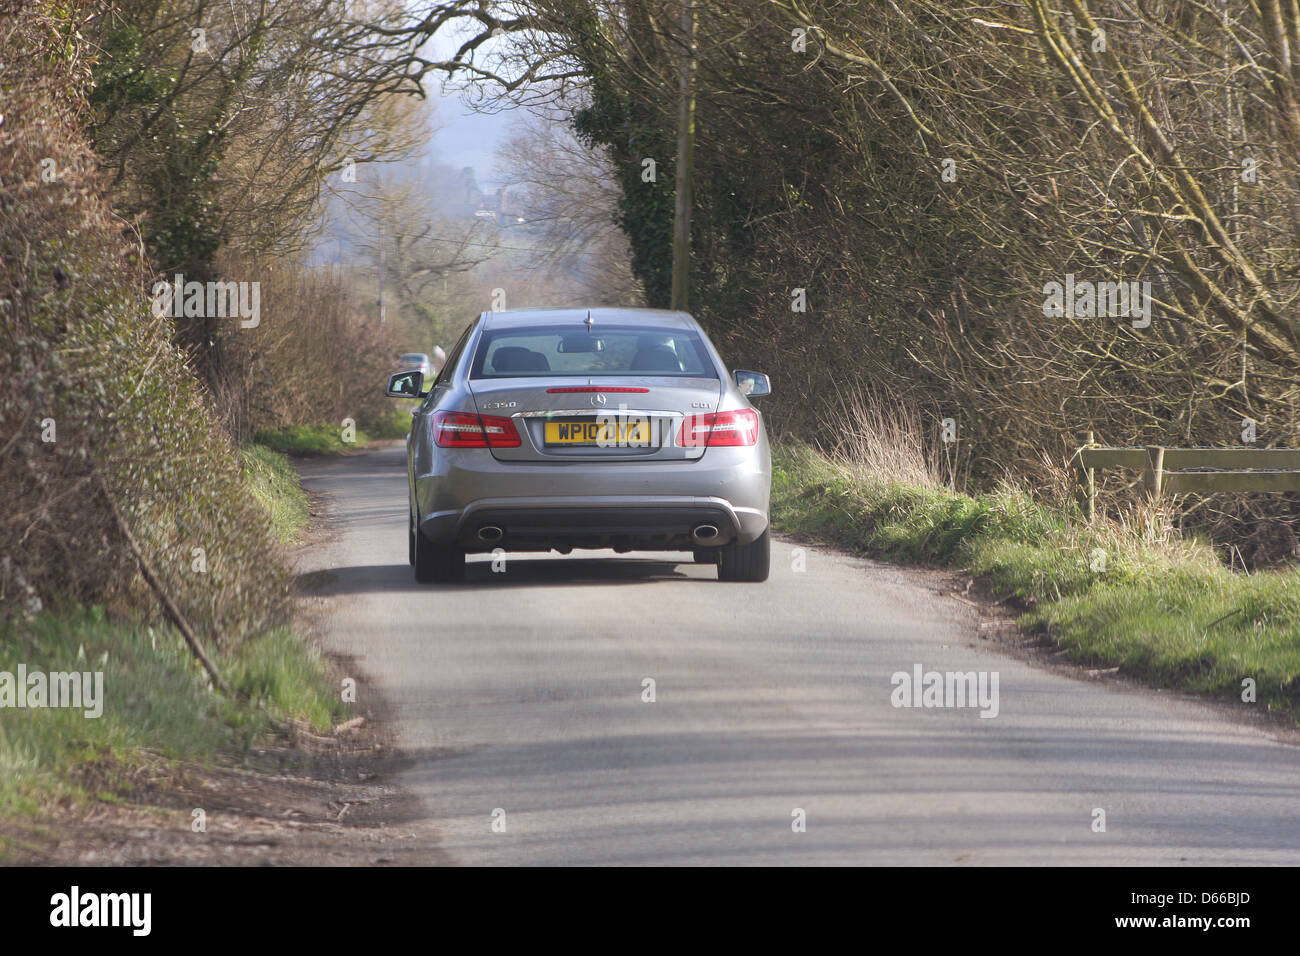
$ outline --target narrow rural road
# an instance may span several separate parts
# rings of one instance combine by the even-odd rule
[[[718,583],[713,569],[656,555],[510,556],[504,573],[493,573],[489,558],[473,559],[464,585],[416,586],[406,560],[404,448],[392,447],[302,467],[306,486],[326,495],[332,532],[299,569],[334,574],[327,645],[354,657],[396,708],[398,738],[412,760],[398,782],[419,795],[451,861],[464,864],[1300,864],[1300,750],[1225,717],[1216,708],[1163,693],[1074,678],[1030,665],[979,639],[975,612],[927,587],[923,577],[810,548],[803,571],[793,570],[792,544],[775,542],[772,579],[763,585]],[[910,709],[891,706],[892,673],[927,670],[998,672],[1000,713],[989,720],[972,708]],[[1106,811],[1106,832],[1093,832],[1094,807]],[[792,829],[797,808],[806,814],[806,832]],[[645,679],[654,680],[654,702],[643,701]],[[504,811],[504,833],[492,829],[497,809]]]

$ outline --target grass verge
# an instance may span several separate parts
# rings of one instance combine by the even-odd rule
[[[419,405],[405,402],[397,402],[391,408],[389,414],[368,427],[367,431],[374,440],[405,438],[409,433],[411,426],[411,410]]]
[[[367,444],[371,439],[370,435],[361,429],[356,429],[351,442],[343,441],[343,428],[330,424],[313,425],[295,425],[255,432],[253,442],[282,453],[304,455],[339,454]]]
[[[1027,610],[1019,620],[1022,628],[1044,630],[1074,661],[1096,667],[1118,666],[1122,672],[1148,682],[1242,701],[1244,680],[1253,679],[1259,704],[1300,717],[1300,569],[1236,574],[1220,564],[1209,545],[1193,540],[1150,541],[1134,531],[1114,525],[1083,526],[1012,488],[977,496],[871,477],[800,444],[774,447],[773,522],[778,530],[808,535],[867,555],[906,562],[960,568],[987,580],[999,593],[1015,595]]]
[[[243,470],[250,492],[271,520],[276,537],[282,543],[290,543],[297,539],[310,517],[309,502],[291,462],[285,455],[266,446],[253,443],[242,448]]]
[[[218,754],[245,751],[272,729],[270,717],[326,732],[349,715],[318,651],[287,627],[274,628],[244,641],[215,661],[241,701],[213,694],[206,675],[196,664],[178,633],[167,625],[110,621],[100,608],[71,607],[0,625],[0,818],[37,815],[52,804],[71,800],[128,801],[136,781],[164,761],[206,762]],[[308,501],[294,469],[283,454],[252,444],[243,450],[243,468],[250,491],[269,516],[281,542],[294,541],[309,519]],[[20,664],[30,672],[102,673],[102,695],[80,707],[18,707],[15,681]],[[0,860],[7,854],[0,836]]]
[[[373,440],[405,438],[410,431],[412,405],[400,403],[390,407],[386,413],[375,421],[368,423],[366,429],[354,428],[349,441],[344,441],[344,429],[333,424],[295,425],[257,431],[252,438],[254,443],[282,453],[301,455],[320,455],[339,454],[363,446]]]
[[[20,663],[31,671],[102,673],[102,694],[88,717],[86,707],[15,707],[13,701],[0,712],[0,808],[7,815],[39,812],[50,801],[92,799],[119,802],[129,797],[133,778],[161,759],[199,762],[221,752],[246,750],[271,727],[263,710],[213,694],[179,635],[170,627],[111,622],[97,607],[40,614],[25,622],[10,622],[0,634],[1,670],[15,675]],[[231,685],[280,720],[302,722],[319,731],[327,731],[347,713],[317,651],[286,629],[275,629],[245,642],[217,661]]]

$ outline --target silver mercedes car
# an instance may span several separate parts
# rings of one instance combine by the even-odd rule
[[[768,516],[771,474],[770,451],[761,416],[749,400],[771,392],[767,375],[741,369],[728,374],[718,353],[691,315],[665,310],[599,308],[519,310],[483,313],[465,331],[430,384],[419,371],[400,372],[388,379],[388,396],[421,400],[408,438],[409,554],[417,582],[461,580],[467,553],[586,549],[693,551],[696,562],[717,563],[720,580],[760,582],[768,578],[770,555]]]

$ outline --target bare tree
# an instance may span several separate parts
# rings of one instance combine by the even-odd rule
[[[537,107],[520,122],[516,132],[500,150],[499,169],[511,189],[512,205],[522,213],[528,234],[540,237],[532,269],[572,276],[577,282],[576,294],[584,301],[602,304],[637,304],[644,298],[639,282],[630,271],[630,247],[625,233],[618,226],[618,205],[622,193],[607,149],[583,145],[573,132],[568,111],[556,105]]]

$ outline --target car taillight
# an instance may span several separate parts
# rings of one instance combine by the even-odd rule
[[[759,420],[757,413],[751,409],[741,409],[733,411],[687,416],[678,437],[678,445],[685,447],[751,446],[758,440]]]
[[[458,412],[440,411],[433,415],[431,424],[434,440],[439,447],[449,448],[518,447],[522,443],[514,423],[510,418]]]

